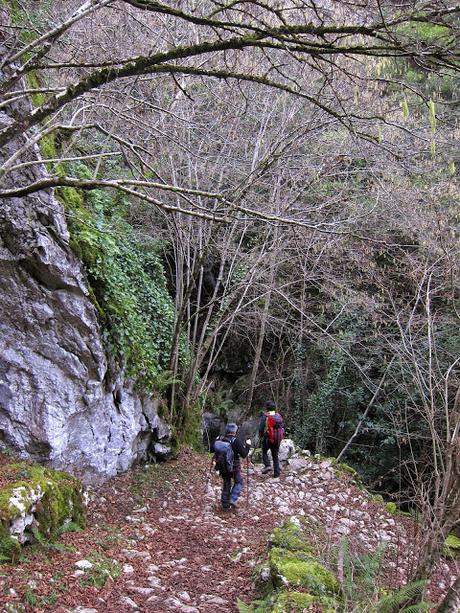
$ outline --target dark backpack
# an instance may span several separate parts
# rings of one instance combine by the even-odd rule
[[[273,415],[267,415],[267,420],[266,424],[267,428],[267,439],[269,443],[273,444],[277,443],[280,444],[284,437],[284,431],[283,418],[278,412]]]
[[[234,452],[232,444],[235,438],[229,439],[217,439],[214,444],[214,449],[215,469],[219,471],[223,475],[229,475],[233,472]]]

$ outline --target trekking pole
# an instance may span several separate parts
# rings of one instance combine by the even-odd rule
[[[246,459],[247,474],[247,478],[246,497],[246,503],[247,509],[249,506],[249,454]]]
[[[205,489],[204,493],[206,494],[208,485],[210,483],[212,471],[214,456],[212,456],[210,465],[209,470],[207,473],[207,478],[205,484]]]

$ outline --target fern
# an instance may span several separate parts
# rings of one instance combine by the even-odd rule
[[[239,613],[268,613],[271,608],[269,605],[270,599],[256,600],[252,602],[252,603],[248,605],[242,601],[238,597],[237,601],[237,605]]]
[[[45,546],[49,543],[48,542],[39,530],[35,527],[34,526],[31,530],[32,534],[35,539],[40,545]]]
[[[35,539],[40,546],[44,549],[53,550],[63,552],[70,550],[67,546],[61,543],[56,543],[49,540],[34,526],[31,531]]]
[[[237,605],[239,613],[254,613],[254,609],[252,605],[248,605],[246,604],[238,598],[237,601]]]
[[[408,607],[403,609],[400,613],[417,613],[421,612],[424,613],[428,613],[428,611],[430,611],[432,605],[429,603],[424,601],[424,602],[419,603]]]
[[[382,560],[385,550],[385,544],[380,544],[375,551],[359,557],[355,562],[358,574],[360,576],[363,589],[367,595],[374,594],[376,587],[376,578],[379,574],[381,569]]]
[[[382,560],[385,549],[385,545],[379,545],[375,551],[359,556],[351,556],[349,549],[349,544],[347,539],[343,539],[341,543],[341,551],[343,559],[343,568],[344,580],[343,589],[347,601],[354,603],[363,599],[370,600],[376,590],[377,578],[380,572]]]
[[[347,538],[343,538],[340,545],[341,549],[341,553],[343,562],[343,585],[342,587],[347,601],[352,601],[355,588],[353,573],[353,569],[352,562],[349,549],[349,542]]]
[[[400,605],[416,597],[421,595],[426,584],[426,580],[422,580],[410,583],[400,589],[396,592],[384,597],[378,602],[376,603],[375,608],[376,613],[392,613]],[[411,607],[408,607],[402,611],[406,613],[412,613],[415,611],[425,610],[427,609],[413,609],[411,612]],[[419,603],[423,605],[427,603]]]
[[[184,382],[180,379],[174,376],[173,371],[169,370],[165,370],[158,373],[155,377],[155,386],[157,390],[162,394],[169,386],[173,385],[181,387],[184,385]]]
[[[77,522],[70,521],[59,528],[58,533],[58,535],[62,535],[62,534],[70,532],[81,532],[82,530],[81,526],[76,523]]]

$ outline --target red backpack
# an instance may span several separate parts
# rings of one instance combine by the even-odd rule
[[[268,442],[272,444],[276,443],[280,444],[284,437],[284,431],[283,418],[278,412],[272,415],[268,414],[266,423],[267,431],[267,438]]]

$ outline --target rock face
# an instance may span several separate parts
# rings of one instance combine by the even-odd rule
[[[69,247],[69,238],[63,210],[51,191],[42,191],[36,194],[2,201],[0,211],[0,442],[17,450],[24,457],[77,473],[86,481],[107,478],[127,468],[136,460],[144,457],[154,444],[168,442],[169,428],[158,418],[158,403],[151,399],[139,397],[120,374],[114,382],[108,374],[108,367],[95,310],[88,296],[88,289],[80,263]],[[38,180],[46,174],[43,164],[22,168],[21,182]],[[24,140],[18,139],[1,151],[0,165],[24,144]],[[8,113],[0,112],[0,130],[12,122],[15,109],[11,108]],[[36,148],[23,153],[16,163],[40,158]],[[19,176],[12,171],[2,183],[2,188],[13,187]],[[0,56],[6,50],[0,46]]]

